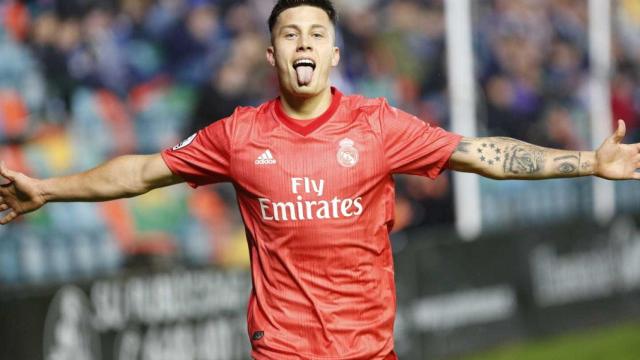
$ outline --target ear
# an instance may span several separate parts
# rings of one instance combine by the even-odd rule
[[[268,63],[273,67],[277,66],[276,65],[275,56],[275,50],[273,46],[269,46],[266,51],[266,58]]]
[[[332,63],[332,67],[334,67],[338,66],[340,59],[340,51],[339,47],[334,47],[333,55],[331,65]]]

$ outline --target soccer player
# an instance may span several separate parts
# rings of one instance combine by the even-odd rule
[[[388,235],[394,221],[394,174],[412,174],[436,178],[446,167],[498,179],[536,179],[590,175],[611,179],[639,179],[640,145],[621,144],[626,128],[621,121],[616,132],[596,151],[566,151],[542,148],[509,138],[467,138],[430,126],[413,116],[388,105],[385,100],[344,95],[329,84],[329,71],[339,63],[341,53],[335,45],[336,11],[329,0],[279,0],[270,17],[271,45],[266,52],[267,61],[277,70],[281,96],[257,107],[241,107],[228,117],[206,127],[173,148],[154,155],[118,157],[82,174],[39,180],[0,166],[0,173],[9,183],[0,188],[0,208],[4,213],[2,225],[53,201],[103,201],[143,194],[155,188],[185,182],[194,187],[221,182],[234,183],[247,234],[253,287],[248,304],[248,332],[254,359],[396,359],[392,334],[396,307],[392,255]]]

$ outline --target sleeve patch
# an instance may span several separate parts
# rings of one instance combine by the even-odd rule
[[[197,133],[195,133],[189,137],[181,142],[181,143],[173,147],[172,150],[175,151],[179,150],[191,144],[196,137],[197,135]]]

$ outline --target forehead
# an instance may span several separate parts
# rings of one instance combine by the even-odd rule
[[[294,26],[304,27],[318,25],[324,26],[331,29],[333,25],[327,13],[322,9],[317,7],[304,5],[306,6],[301,6],[290,8],[284,11],[278,16],[274,29],[275,30],[285,26]]]

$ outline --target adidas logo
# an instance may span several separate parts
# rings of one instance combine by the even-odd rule
[[[256,165],[275,165],[277,162],[271,153],[270,150],[266,150],[263,154],[258,157],[258,158],[255,162]]]

